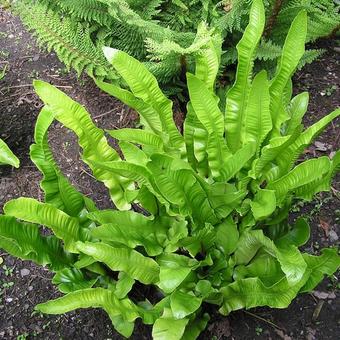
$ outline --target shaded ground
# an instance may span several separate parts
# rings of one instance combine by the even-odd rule
[[[0,136],[6,141],[21,160],[21,167],[17,171],[7,167],[0,169],[0,209],[7,200],[20,196],[28,196],[42,199],[42,194],[39,188],[40,175],[29,159],[29,146],[32,142],[34,124],[41,104],[33,92],[31,84],[34,78],[42,79],[56,85],[87,107],[98,126],[109,129],[133,124],[135,116],[124,105],[100,92],[87,77],[78,78],[73,73],[69,74],[53,55],[39,51],[30,35],[25,31],[17,20],[0,9],[0,70],[7,64],[7,74],[0,84]],[[111,324],[105,313],[100,310],[83,310],[60,316],[45,316],[33,313],[33,307],[38,303],[53,298],[58,294],[50,283],[50,274],[43,268],[15,259],[0,251],[0,285],[0,339],[113,339],[122,339],[112,329]],[[323,281],[315,294],[299,296],[287,310],[273,310],[266,308],[236,312],[226,319],[213,311],[211,321],[206,332],[202,335],[200,339],[308,339],[339,339],[339,303],[336,277]],[[339,58],[332,46],[327,46],[327,52],[321,59],[297,74],[294,81],[296,92],[309,91],[311,99],[309,111],[305,122],[308,126],[338,106],[339,88],[334,84],[339,84]],[[50,134],[50,141],[56,156],[62,168],[83,193],[92,197],[101,208],[111,206],[104,187],[99,183],[94,181],[89,171],[79,159],[79,150],[73,134],[56,123]],[[309,204],[297,205],[292,217],[305,213],[310,219],[314,230],[308,246],[309,253],[318,253],[320,248],[338,243],[340,211],[339,196],[339,183],[334,183],[334,189],[332,193],[320,195],[316,200]],[[339,148],[339,120],[329,127],[316,144],[309,148],[306,157],[316,155],[327,155]],[[150,328],[138,325],[135,330],[135,339],[150,339]]]

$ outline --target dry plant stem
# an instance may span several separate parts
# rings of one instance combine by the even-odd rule
[[[245,310],[243,310],[244,313],[249,315],[262,321],[269,324],[270,325],[275,328],[283,331],[285,330],[272,322],[266,319],[255,314]]]

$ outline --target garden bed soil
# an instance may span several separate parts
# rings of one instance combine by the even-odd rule
[[[86,107],[99,127],[109,129],[135,125],[136,115],[124,105],[99,91],[87,76],[77,77],[73,72],[69,73],[53,54],[42,51],[35,45],[35,40],[22,26],[19,20],[0,8],[0,70],[6,65],[7,71],[4,79],[0,81],[0,137],[6,141],[22,162],[19,170],[4,166],[0,170],[0,210],[7,200],[21,196],[27,196],[42,199],[42,193],[39,187],[40,174],[29,159],[29,147],[32,142],[35,121],[42,104],[34,93],[31,80],[39,78],[56,85]],[[102,310],[81,310],[58,316],[47,316],[34,312],[34,305],[60,295],[50,282],[51,274],[44,268],[13,258],[0,250],[0,326],[0,339],[123,339],[112,328],[109,318]],[[314,340],[339,339],[339,306],[337,277],[325,280],[317,289],[316,293],[300,295],[286,310],[260,308],[232,313],[229,317],[221,317],[214,308],[208,307],[211,314],[211,319],[206,331],[201,335],[200,339],[275,339],[294,340],[301,339]],[[307,127],[339,105],[339,57],[334,41],[321,44],[328,50],[320,59],[297,73],[294,79],[295,92],[310,91],[310,107],[305,119]],[[79,159],[79,147],[73,134],[59,124],[54,124],[49,135],[50,142],[58,162],[71,181],[85,194],[93,198],[100,208],[112,208],[105,187],[94,180],[89,170]],[[321,248],[338,244],[340,211],[339,196],[339,178],[333,182],[333,192],[319,195],[312,203],[296,205],[291,218],[303,214],[309,217],[313,232],[307,247],[308,252],[317,254]],[[335,121],[306,153],[306,157],[330,154],[339,148],[339,121]],[[133,339],[151,339],[151,328],[137,323]]]

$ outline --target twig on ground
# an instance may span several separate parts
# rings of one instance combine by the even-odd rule
[[[242,311],[246,314],[247,314],[264,322],[267,323],[273,327],[280,330],[285,331],[282,327],[280,327],[274,323],[262,317],[248,311],[244,311],[246,310]]]

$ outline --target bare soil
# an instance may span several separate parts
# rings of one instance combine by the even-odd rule
[[[42,51],[35,45],[35,40],[12,15],[0,9],[0,70],[6,65],[7,69],[5,78],[0,81],[0,135],[10,146],[20,159],[21,167],[17,170],[7,167],[0,168],[0,210],[7,200],[21,196],[27,196],[42,199],[42,193],[39,187],[40,174],[29,159],[29,147],[32,142],[35,121],[42,104],[33,92],[32,79],[41,79],[56,85],[87,108],[99,127],[107,129],[134,125],[135,114],[122,104],[98,90],[91,80],[85,76],[78,78],[73,72],[69,73],[53,54]],[[35,313],[33,309],[36,304],[58,296],[58,291],[50,284],[51,275],[46,269],[14,258],[0,250],[0,339],[123,339],[112,328],[109,318],[100,310],[82,310],[59,316],[48,316]],[[283,310],[264,308],[236,312],[227,317],[220,316],[214,308],[209,308],[211,320],[206,330],[199,339],[276,339],[293,340],[297,339],[316,340],[339,339],[339,285],[336,276],[324,280],[314,294],[300,295],[288,308]],[[310,105],[305,120],[306,127],[339,106],[339,55],[335,48],[336,41],[321,43],[328,50],[323,57],[296,74],[294,80],[295,92],[310,91]],[[88,169],[79,159],[79,149],[73,134],[56,123],[51,130],[49,139],[55,155],[61,167],[74,184],[85,194],[93,198],[100,208],[112,207],[105,188],[93,179]],[[340,187],[338,178],[334,182],[332,193],[321,194],[312,203],[296,205],[291,219],[302,214],[309,218],[313,231],[311,239],[307,246],[307,252],[318,253],[321,248],[338,244],[340,212],[339,192]],[[305,156],[328,155],[339,149],[339,121],[335,121],[308,151]],[[151,339],[150,327],[136,324],[134,339]]]

